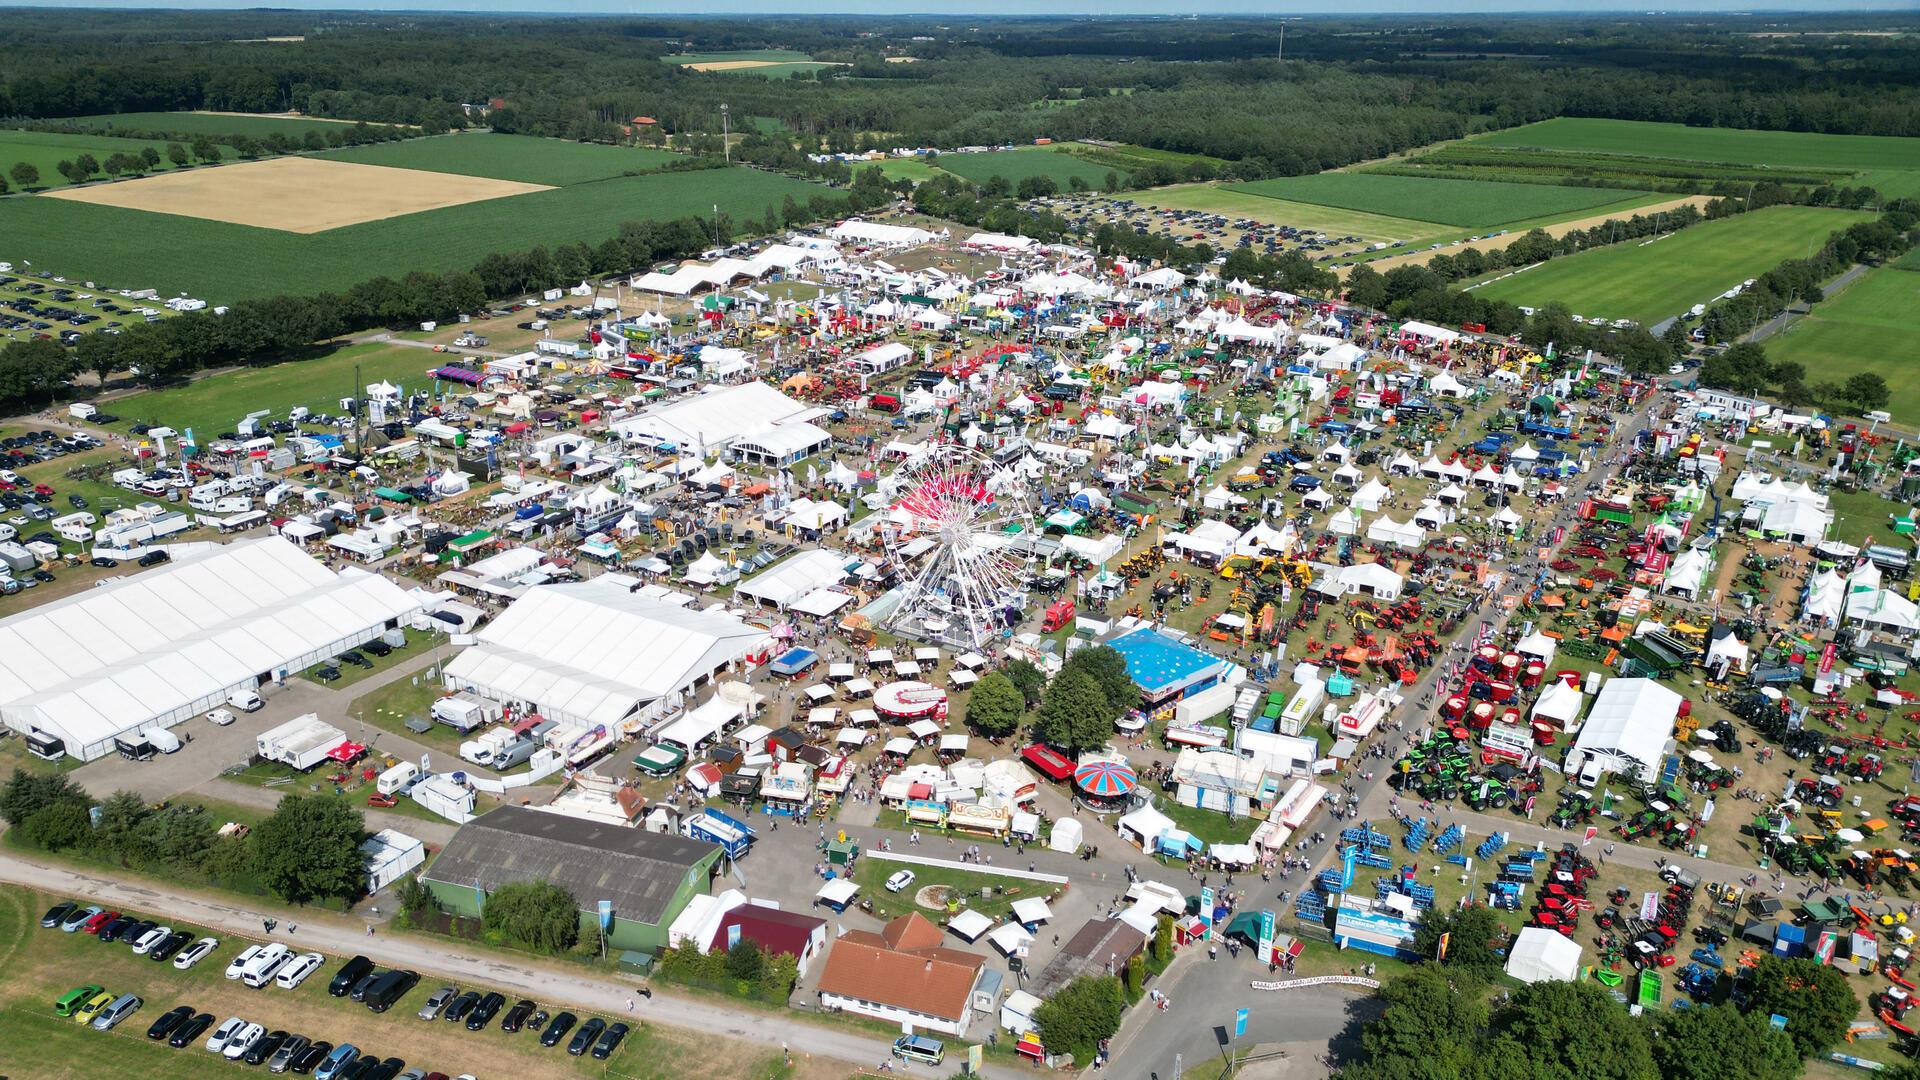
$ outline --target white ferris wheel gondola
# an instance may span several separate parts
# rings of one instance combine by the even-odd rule
[[[989,458],[960,444],[929,445],[906,460],[882,485],[891,499],[879,530],[902,574],[900,601],[885,623],[899,634],[980,650],[1007,625],[1006,613],[1018,610],[1024,590],[1023,558],[1012,542],[1032,520],[1032,506],[1025,479],[1014,469],[999,467]],[[916,564],[902,549],[923,538],[933,545]]]

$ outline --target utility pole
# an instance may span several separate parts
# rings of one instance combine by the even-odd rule
[[[723,124],[723,154],[727,163],[730,164],[730,106],[724,103],[719,106]]]
[[[1279,29],[1279,40],[1276,59],[1277,63],[1284,63],[1284,49],[1285,27],[1283,23]]]

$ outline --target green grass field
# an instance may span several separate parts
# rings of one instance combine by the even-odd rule
[[[1056,149],[1095,164],[1125,172],[1153,165],[1162,165],[1178,168],[1198,163],[1216,166],[1227,164],[1223,159],[1175,151],[1164,150],[1131,144],[1099,146],[1076,142],[1058,143]]]
[[[291,407],[303,404],[318,411],[336,412],[339,397],[358,396],[365,384],[388,380],[410,392],[431,384],[425,373],[449,358],[426,349],[394,344],[370,343],[343,347],[321,358],[292,361],[263,367],[243,368],[208,376],[185,385],[144,391],[113,401],[111,411],[122,419],[114,426],[125,429],[137,423],[162,424],[182,430],[191,427],[204,442],[230,429],[249,412],[269,408],[276,417],[284,417]]]
[[[1920,139],[1697,127],[1675,124],[1565,117],[1496,132],[1470,140],[1468,144],[1590,151],[1713,162],[1827,168],[1920,170]]]
[[[216,135],[248,135],[259,139],[275,133],[291,136],[303,136],[312,130],[324,134],[352,126],[349,122],[292,117],[238,115],[192,112],[134,112],[73,117],[72,122],[82,126],[111,130]]]
[[[938,167],[975,183],[984,184],[997,175],[1016,186],[1028,176],[1050,176],[1064,192],[1073,176],[1078,176],[1095,190],[1100,189],[1109,171],[1125,176],[1128,170],[1094,163],[1049,147],[1024,147],[1011,150],[964,154],[948,154],[938,157]]]
[[[893,181],[904,179],[913,181],[917,183],[932,179],[941,171],[934,165],[923,159],[917,158],[889,158],[883,161],[858,163],[852,166],[854,171],[870,168],[878,168],[888,180]]]
[[[1903,426],[1920,422],[1920,379],[1914,379],[1913,365],[1920,356],[1920,325],[1913,316],[1920,311],[1920,271],[1888,267],[1872,270],[1846,288],[1815,305],[1810,313],[1764,343],[1770,360],[1798,362],[1806,368],[1809,382],[1840,381],[1860,372],[1873,372],[1884,376],[1892,393],[1888,409]]]
[[[1231,189],[1249,194],[1466,228],[1485,228],[1552,214],[1602,207],[1640,196],[1639,192],[1612,189],[1559,187],[1546,185],[1423,178],[1362,173],[1323,173],[1314,175],[1227,185]]]
[[[10,258],[24,259],[77,280],[96,277],[133,287],[157,287],[164,293],[184,292],[214,301],[341,289],[379,275],[399,276],[414,269],[442,271],[471,268],[483,255],[579,241],[594,244],[613,236],[623,221],[711,216],[713,205],[736,218],[757,217],[790,194],[802,202],[829,189],[783,176],[745,168],[618,178],[375,221],[307,235],[51,198],[0,199],[0,231]]]
[[[656,168],[685,158],[681,155],[657,149],[608,146],[507,134],[465,133],[326,151],[315,156],[349,162],[491,178],[554,186],[567,186]]]
[[[1770,268],[1785,258],[1805,256],[1832,232],[1872,218],[1870,213],[1781,206],[1703,224],[1647,242],[1615,245],[1561,258],[1475,287],[1475,295],[1533,307],[1560,300],[1581,316],[1611,320],[1627,318],[1649,327]]]
[[[90,154],[99,162],[116,153],[140,154],[142,150],[150,148],[162,152],[161,162],[151,170],[156,173],[171,170],[173,166],[165,157],[165,144],[153,141],[109,136],[10,130],[0,130],[0,176],[6,176],[10,186],[18,192],[19,186],[8,174],[17,163],[27,162],[39,171],[38,188],[55,188],[68,186],[68,181],[56,170],[60,161],[73,159],[82,154]]]
[[[1358,235],[1369,241],[1407,242],[1438,234],[1442,228],[1431,223],[1257,195],[1229,187],[1210,184],[1189,184],[1172,186],[1121,196],[1141,205],[1200,211],[1320,231],[1332,236]]]

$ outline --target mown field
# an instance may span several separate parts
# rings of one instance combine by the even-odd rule
[[[1803,257],[1833,232],[1874,216],[1865,212],[1779,206],[1699,225],[1646,242],[1620,244],[1565,257],[1474,286],[1475,295],[1536,307],[1555,301],[1566,303],[1574,313],[1590,318],[1630,319],[1649,327],[1773,267],[1784,258]]]
[[[1920,422],[1920,379],[1915,379],[1914,364],[1920,361],[1920,270],[1885,267],[1868,272],[1849,286],[1814,306],[1810,313],[1763,343],[1771,360],[1797,362],[1806,367],[1808,382],[1841,381],[1860,372],[1874,372],[1884,377],[1891,391],[1889,410],[1905,426]]]
[[[74,279],[96,278],[132,288],[153,286],[165,293],[184,292],[213,301],[341,289],[379,275],[399,276],[413,269],[444,271],[469,268],[485,255],[578,241],[595,244],[613,236],[622,222],[711,216],[714,205],[737,219],[758,217],[789,194],[803,202],[830,189],[758,170],[734,169],[624,177],[375,221],[306,235],[50,198],[0,199],[0,233],[9,258],[28,260]]]
[[[685,68],[691,68],[697,65],[740,65],[736,67],[709,69],[702,73],[712,74],[745,75],[774,79],[789,78],[796,74],[840,65],[814,61],[808,54],[793,50],[772,49],[768,50],[745,50],[669,56],[662,59]]]
[[[36,189],[68,186],[68,181],[56,169],[60,162],[90,153],[98,162],[118,153],[140,154],[145,149],[156,149],[163,156],[151,172],[161,172],[175,168],[165,157],[166,144],[153,141],[111,136],[12,130],[0,130],[0,176],[6,176],[10,187],[18,192],[20,186],[8,175],[16,164],[23,162],[33,165],[40,173]]]
[[[1469,145],[1526,147],[1599,152],[1700,161],[1815,168],[1920,170],[1920,139],[1697,127],[1675,124],[1563,117],[1488,134],[1469,140]]]
[[[0,962],[9,975],[0,988],[0,1067],[19,1080],[97,1080],[102,1077],[139,1077],[143,1080],[197,1080],[233,1072],[233,1064],[206,1052],[203,1037],[181,1050],[144,1037],[149,1024],[177,1005],[190,1005],[217,1018],[239,1015],[268,1026],[404,1059],[424,1069],[549,1080],[601,1077],[653,1080],[689,1075],[788,1076],[777,1057],[756,1044],[663,1027],[621,1016],[634,1030],[606,1062],[568,1055],[563,1048],[542,1048],[533,1034],[500,1032],[497,1019],[486,1031],[469,1032],[460,1024],[418,1022],[417,1007],[442,981],[425,978],[383,1015],[326,992],[327,983],[345,957],[332,956],[297,989],[251,989],[222,977],[226,963],[248,942],[185,924],[169,924],[196,934],[222,938],[218,949],[186,972],[132,953],[127,946],[37,927],[40,914],[61,898],[25,889],[0,890]],[[139,994],[145,1003],[113,1031],[104,1033],[55,1015],[50,1006],[61,994],[84,983]],[[806,1075],[819,1077],[823,1066],[812,1066]],[[593,1013],[576,1009],[583,1020]]]
[[[1702,162],[1589,151],[1571,151],[1526,147],[1498,147],[1468,142],[1448,145],[1413,157],[1364,169],[1369,173],[1568,185],[1598,184],[1618,188],[1668,190],[1690,183],[1703,188],[1723,183],[1776,182],[1816,186],[1823,184],[1846,185],[1856,182],[1850,170],[1803,167],[1779,170],[1769,166]]]
[[[1009,150],[978,153],[941,155],[937,160],[938,168],[983,185],[998,175],[1015,186],[1028,177],[1045,175],[1052,178],[1063,192],[1072,180],[1076,175],[1096,191],[1102,187],[1109,172],[1118,173],[1124,180],[1128,170],[1084,160],[1077,156],[1048,147],[1024,147]]]
[[[192,112],[135,112],[114,114],[98,114],[73,118],[72,122],[80,126],[135,131],[217,135],[246,135],[262,138],[275,133],[290,136],[303,136],[312,130],[324,134],[352,125],[345,122],[294,117],[239,115]]]
[[[681,155],[649,148],[620,147],[496,133],[462,133],[391,143],[374,144],[323,152],[315,156],[348,162],[474,176],[554,186],[565,186],[652,169],[683,159]]]
[[[305,405],[316,412],[338,413],[338,398],[362,395],[365,385],[385,380],[410,392],[433,383],[425,374],[451,357],[413,346],[378,343],[346,346],[322,357],[290,361],[269,366],[243,368],[208,376],[184,385],[144,391],[113,401],[112,413],[122,419],[114,426],[123,430],[138,423],[161,424],[183,430],[191,427],[204,442],[230,429],[246,414],[261,409],[272,410],[274,417],[284,417],[292,406]]]
[[[1230,189],[1254,195],[1465,228],[1488,228],[1521,220],[1603,206],[1637,197],[1641,193],[1617,189],[1560,187],[1535,184],[1436,179],[1363,173],[1323,173],[1314,175],[1227,185]]]
[[[1436,235],[1442,230],[1432,223],[1268,197],[1213,184],[1186,184],[1127,194],[1123,197],[1139,205],[1206,212],[1323,232],[1334,237],[1357,235],[1370,242],[1406,242]]]

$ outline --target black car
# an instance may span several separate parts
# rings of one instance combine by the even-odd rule
[[[148,951],[148,958],[156,962],[168,960],[188,943],[192,940],[192,935],[183,931],[174,931]]]
[[[382,640],[376,639],[365,642],[359,647],[360,649],[377,657],[385,657],[393,652],[393,647]]]
[[[142,555],[137,561],[139,566],[144,567],[156,565],[167,562],[171,559],[167,551],[161,550],[155,550]]]
[[[410,970],[393,970],[382,977],[364,993],[364,1002],[373,1013],[384,1013],[418,983],[419,974]]]
[[[180,1006],[171,1010],[154,1021],[147,1031],[147,1038],[158,1041],[167,1038],[183,1024],[192,1018],[195,1012],[190,1006]]]
[[[52,572],[40,568],[36,568],[31,572],[31,576],[35,579],[43,583],[52,583],[57,579]]]
[[[39,925],[43,928],[55,928],[65,921],[77,906],[75,902],[65,901],[52,907],[44,915]]]
[[[484,1029],[505,1002],[504,996],[496,992],[490,992],[477,1003],[467,1018],[465,1025],[468,1031],[478,1031]]]
[[[91,566],[103,568],[113,568],[119,566],[119,561],[109,557],[94,557],[89,560]]]
[[[544,1047],[551,1047],[557,1044],[577,1022],[577,1018],[572,1013],[563,1011],[552,1018],[540,1037],[539,1042]]]
[[[82,510],[87,509],[88,505],[87,500],[82,496],[75,494],[68,495],[68,501],[71,507],[77,510]]]
[[[609,1026],[592,1049],[591,1056],[596,1059],[605,1060],[610,1056],[629,1032],[629,1026],[622,1022],[618,1022]]]
[[[110,943],[117,941],[127,930],[137,924],[138,919],[128,916],[121,916],[104,924],[97,933],[99,941]]]
[[[603,1020],[596,1017],[590,1019],[580,1027],[567,1047],[567,1052],[574,1056],[580,1056],[593,1046],[607,1024]]]
[[[362,1002],[373,985],[381,979],[383,973],[375,972],[370,972],[353,983],[349,995],[350,999],[357,1002]]]
[[[314,670],[314,677],[323,682],[337,681],[341,676],[341,672],[338,667],[329,664],[320,666]]]
[[[340,997],[347,996],[361,978],[373,970],[373,963],[364,956],[357,955],[344,964],[329,983],[328,991],[331,996]]]
[[[381,1069],[382,1062],[378,1058],[371,1055],[366,1055],[358,1058],[354,1065],[341,1073],[337,1074],[338,1080],[371,1080],[377,1070]]]
[[[291,1062],[290,1071],[296,1074],[309,1074],[334,1048],[334,1044],[326,1041],[317,1041],[300,1052]]]
[[[339,655],[336,659],[364,668],[371,668],[373,663],[356,651],[349,651]]]
[[[131,944],[136,942],[143,936],[158,926],[157,922],[150,920],[138,920],[120,933],[120,940],[125,943]]]
[[[520,1031],[535,1008],[535,1003],[529,999],[522,999],[514,1004],[502,1019],[501,1030],[508,1032],[516,1032]]]
[[[281,1029],[275,1029],[256,1040],[243,1056],[244,1062],[249,1065],[260,1065],[267,1061],[288,1040],[289,1032]]]
[[[389,1057],[379,1063],[377,1067],[368,1074],[368,1080],[394,1080],[405,1067],[405,1060],[395,1057]]]
[[[469,990],[457,996],[448,1004],[443,1012],[443,1018],[449,1022],[458,1022],[465,1018],[482,996],[478,991]]]
[[[203,1033],[214,1024],[215,1019],[210,1013],[199,1013],[178,1026],[168,1040],[168,1045],[176,1049],[183,1048],[194,1042]]]

